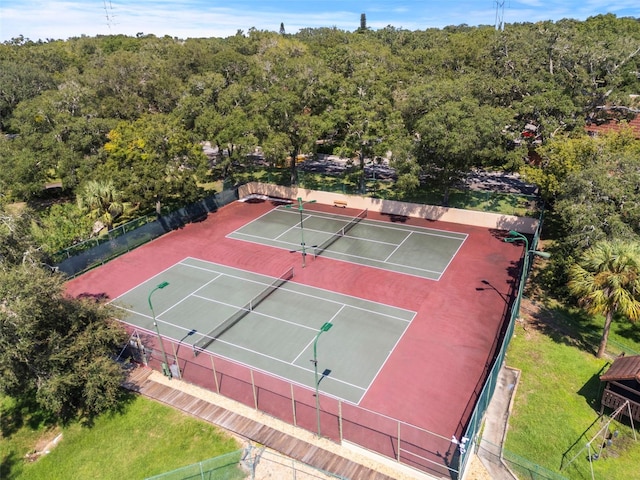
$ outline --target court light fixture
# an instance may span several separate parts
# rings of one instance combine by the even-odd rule
[[[173,377],[169,368],[166,352],[164,346],[157,322],[151,299],[154,292],[169,286],[169,282],[164,281],[152,289],[148,297],[148,301],[149,307],[152,313],[153,323],[154,328],[155,328],[159,344],[161,349],[163,362],[162,365],[163,374],[170,379]]]
[[[316,200],[311,200],[305,201],[300,197],[298,197],[297,200],[298,205],[297,208],[300,213],[300,221],[301,243],[301,250],[303,262],[302,267],[304,268],[306,265],[306,247],[304,239],[303,220],[303,213],[305,204],[309,204],[316,203]],[[294,204],[289,204],[284,207],[289,209],[293,208]],[[295,252],[297,250],[292,250],[291,253]]]
[[[319,398],[319,383],[320,381],[318,377],[317,344],[320,337],[322,333],[329,331],[334,325],[330,322],[325,322],[320,328],[318,332],[315,337],[313,344],[313,359],[312,361],[314,365],[315,394],[317,425],[317,429],[318,437],[322,436],[321,435],[320,409]]]

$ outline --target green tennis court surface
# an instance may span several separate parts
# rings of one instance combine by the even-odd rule
[[[153,293],[153,305],[160,334],[177,340],[194,355],[203,349],[283,378],[315,389],[313,344],[320,329],[327,321],[333,325],[317,339],[318,371],[322,373],[319,388],[324,393],[358,404],[415,316],[414,312],[299,284],[284,271],[282,278],[273,278],[192,258],[187,258],[112,301],[130,314],[122,320],[150,331],[154,331],[152,314],[148,304],[150,292],[160,283],[169,282],[169,286]],[[229,319],[233,320],[228,327],[213,335],[208,334]],[[173,352],[167,352],[171,363]]]
[[[300,211],[294,208],[278,207],[228,235],[231,238],[291,250],[300,250],[303,239],[306,252],[310,255],[318,255],[435,280],[440,278],[467,237],[467,234],[404,225],[400,225],[365,219],[366,212],[361,213],[362,217],[352,217],[309,210]]]

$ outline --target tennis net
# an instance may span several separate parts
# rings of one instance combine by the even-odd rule
[[[368,209],[365,209],[337,232],[333,234],[330,238],[326,240],[315,248],[315,255],[316,257],[323,253],[327,248],[340,238],[346,235],[346,233],[352,229],[356,225],[366,218],[368,214]]]
[[[294,270],[292,266],[291,268],[269,285],[234,314],[229,317],[199,340],[193,344],[194,357],[203,351],[214,341],[240,321],[243,318],[257,307],[261,302],[294,276]]]

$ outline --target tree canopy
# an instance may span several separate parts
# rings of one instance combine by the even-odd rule
[[[640,316],[640,243],[635,242],[611,241],[605,241],[599,242],[584,252],[580,260],[571,267],[569,287],[570,291],[579,298],[581,303],[590,313],[605,315],[605,322],[600,342],[597,352],[597,357],[603,357],[605,353],[610,329],[615,314],[620,314],[635,322]]]
[[[0,184],[8,200],[29,201],[41,194],[44,183],[58,180],[72,197],[90,180],[112,180],[127,203],[152,202],[178,195],[197,196],[192,179],[202,182],[206,176],[193,146],[206,141],[226,154],[220,158],[225,175],[247,161],[247,154],[262,150],[275,165],[301,154],[314,154],[318,147],[354,158],[362,171],[365,162],[384,155],[398,170],[402,188],[412,188],[425,181],[445,191],[472,167],[518,169],[526,158],[526,140],[521,134],[527,125],[535,125],[538,138],[546,142],[563,133],[579,132],[585,120],[603,116],[602,106],[635,107],[629,95],[637,93],[639,23],[633,19],[602,15],[585,20],[512,24],[500,32],[490,27],[453,26],[414,32],[389,26],[375,31],[363,25],[354,34],[333,28],[304,29],[295,34],[251,30],[226,38],[179,39],[146,35],[133,38],[120,35],[75,38],[64,41],[35,42],[25,39],[0,45],[0,130],[12,137],[0,139]],[[156,180],[145,190],[138,175],[122,176],[125,161],[138,163],[116,138],[146,137],[146,148],[154,150],[155,165],[139,173],[164,172],[171,180],[164,186]],[[176,176],[175,166],[187,159],[191,175]],[[630,110],[614,110],[624,117]],[[163,134],[168,145],[160,146]]]
[[[94,299],[74,299],[64,296],[64,277],[52,271],[34,240],[29,235],[29,212],[10,213],[0,208],[0,336],[0,392],[24,400],[35,400],[42,409],[65,421],[81,416],[87,418],[117,407],[121,398],[122,367],[112,359],[125,340],[124,330],[113,321],[111,308],[96,303]]]

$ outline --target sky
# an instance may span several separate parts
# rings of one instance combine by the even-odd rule
[[[580,20],[600,14],[612,13],[619,17],[640,17],[640,0],[568,0],[562,1],[528,0],[517,1],[507,0],[362,0],[358,1],[344,0],[224,0],[0,0],[0,43],[21,36],[31,40],[66,39],[71,37],[122,34],[133,36],[140,34],[166,35],[183,39],[198,37],[229,37],[241,30],[246,33],[250,29],[279,31],[281,22],[287,33],[295,33],[304,28],[336,27],[341,30],[353,31],[359,27],[362,12],[366,15],[367,28],[377,29],[389,26],[410,30],[423,30],[429,28],[440,28],[450,25],[495,25],[500,19],[506,24],[570,18]]]

